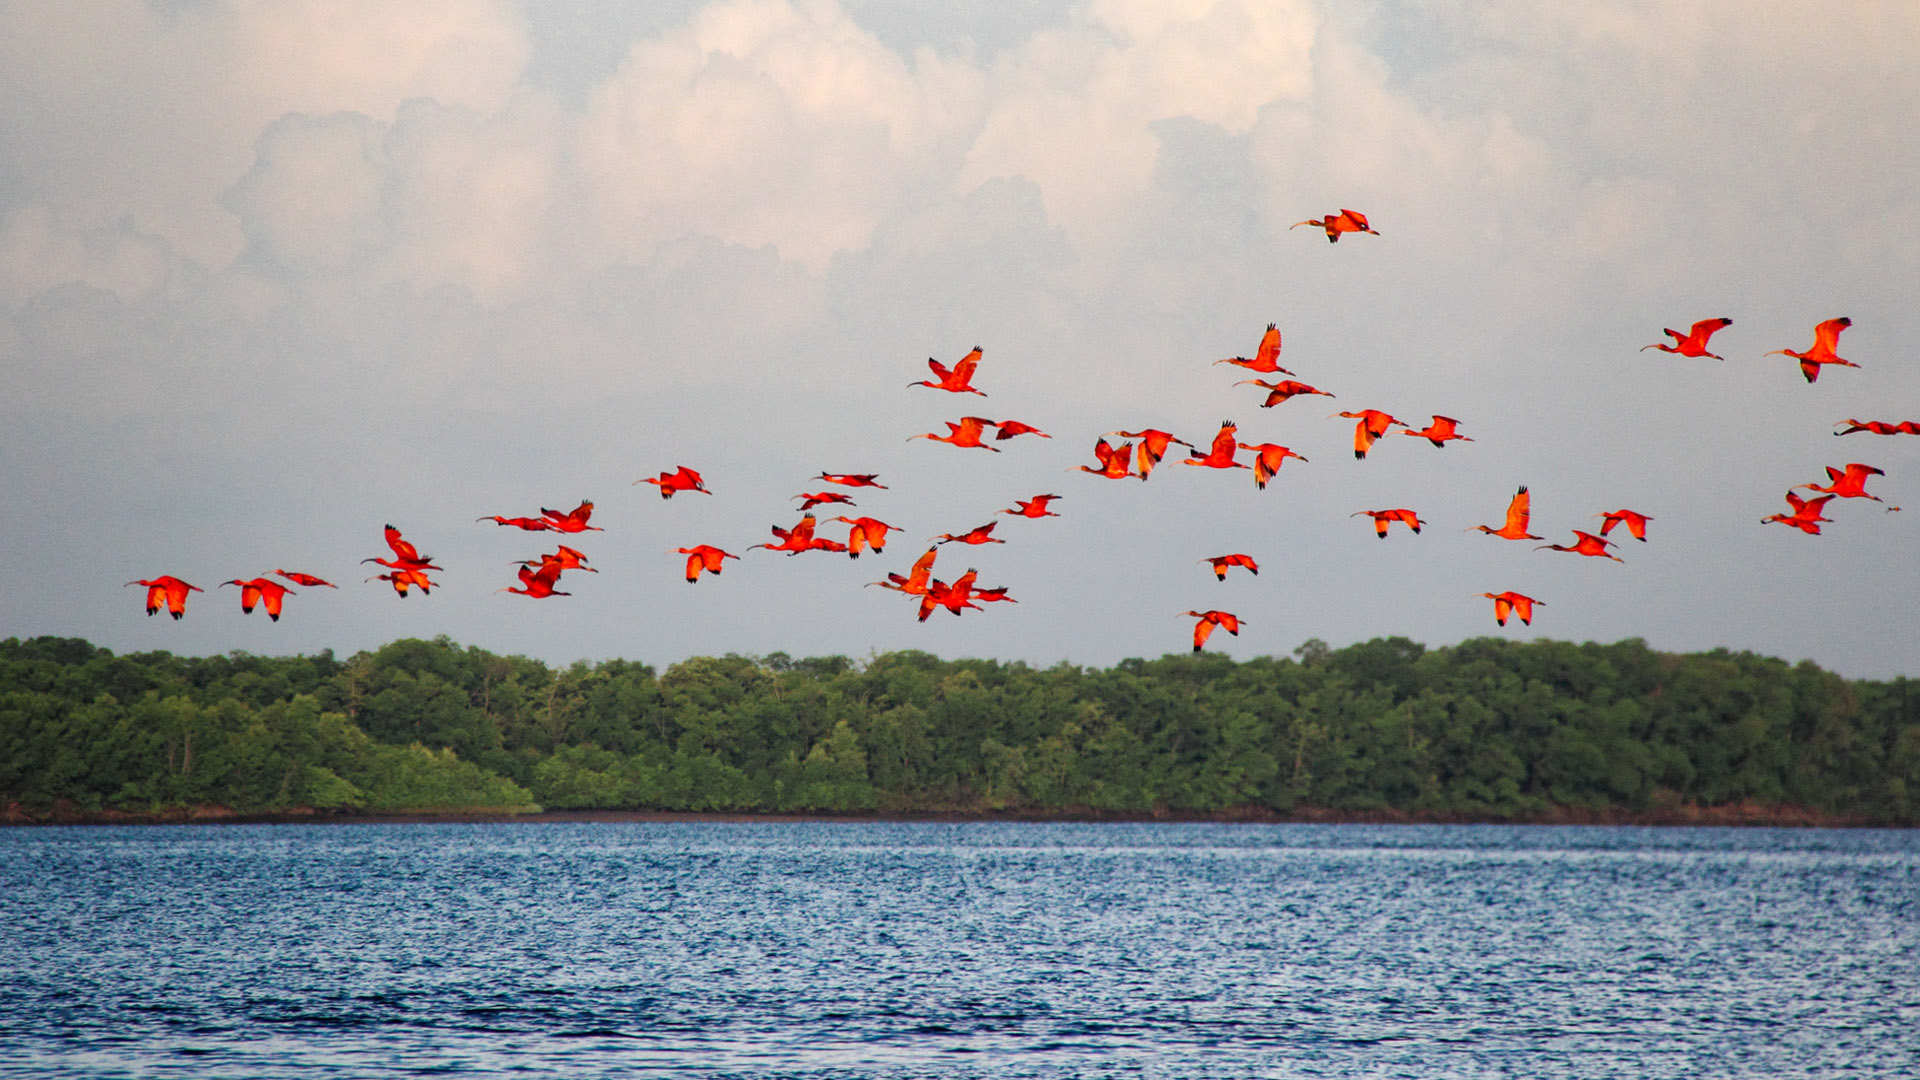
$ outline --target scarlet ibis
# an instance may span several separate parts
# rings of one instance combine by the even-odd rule
[[[1854,419],[1848,419],[1836,423],[1835,426],[1848,425],[1846,430],[1833,432],[1837,436],[1846,435],[1863,431],[1879,435],[1912,434],[1920,435],[1920,421],[1893,422],[1873,421],[1862,421]]]
[[[885,490],[887,485],[877,483],[877,474],[836,474],[821,472],[816,478],[828,483],[852,487],[873,487]]]
[[[1224,555],[1205,558],[1198,561],[1210,563],[1217,580],[1224,581],[1229,568],[1237,566],[1247,569],[1251,574],[1258,575],[1258,565],[1250,556],[1238,553]]]
[[[1823,516],[1823,507],[1836,496],[1828,494],[1808,501],[1789,490],[1784,497],[1794,513],[1790,514],[1774,514],[1762,519],[1761,523],[1778,522],[1792,526],[1810,535],[1821,535],[1820,523],[1833,520]]]
[[[974,588],[971,593],[971,599],[983,602],[1009,602],[1018,603],[1016,599],[1008,595],[1009,587],[1005,586],[998,586],[990,588]]]
[[[426,569],[439,570],[443,568],[432,565],[432,557],[421,555],[413,544],[403,538],[401,531],[388,523],[384,528],[384,540],[394,553],[396,559],[390,560],[377,558],[363,559],[362,562],[375,562],[394,569]]]
[[[1497,529],[1484,525],[1473,526],[1466,531],[1478,531],[1508,539],[1544,539],[1544,537],[1531,534],[1527,531],[1530,519],[1530,496],[1528,487],[1522,484],[1510,501],[1503,525]]]
[[[1603,518],[1600,535],[1607,536],[1613,528],[1624,523],[1629,533],[1637,540],[1645,543],[1646,523],[1653,519],[1647,515],[1626,509],[1621,509],[1594,515]]]
[[[283,569],[276,569],[274,573],[298,584],[307,587],[320,587],[339,588],[333,584],[313,575],[299,572],[290,572]]]
[[[1003,441],[1019,435],[1028,434],[1051,439],[1050,435],[1028,424],[1015,420],[1005,420],[994,423],[996,430],[995,441]]]
[[[1217,610],[1209,610],[1204,612],[1191,610],[1181,614],[1198,618],[1193,634],[1193,652],[1200,652],[1216,627],[1225,629],[1232,635],[1237,636],[1243,620],[1231,613]]]
[[[1193,444],[1160,430],[1149,428],[1138,432],[1116,431],[1105,433],[1107,435],[1139,440],[1138,463],[1138,475],[1144,481],[1161,461],[1171,445],[1176,443],[1194,450]],[[1123,466],[1120,475],[1129,475]]]
[[[1278,365],[1277,359],[1282,347],[1282,340],[1276,324],[1269,323],[1254,358],[1233,357],[1215,361],[1215,365],[1224,363],[1242,367],[1253,372],[1268,374],[1280,373],[1290,375],[1294,373]]]
[[[1365,515],[1371,517],[1378,537],[1382,539],[1386,538],[1390,524],[1397,521],[1409,527],[1413,533],[1418,534],[1425,522],[1420,519],[1414,511],[1402,508],[1356,512],[1349,516],[1358,516]]]
[[[1863,487],[1868,477],[1885,475],[1883,470],[1860,463],[1848,463],[1842,471],[1829,466],[1824,468],[1828,475],[1828,485],[1807,484],[1795,485],[1795,488],[1827,493],[1844,498],[1864,498],[1876,501],[1884,501],[1875,496],[1867,493]]]
[[[1481,593],[1484,597],[1494,600],[1497,625],[1504,627],[1510,614],[1517,614],[1523,623],[1530,626],[1534,605],[1545,606],[1542,601],[1509,590],[1499,594]]]
[[[990,446],[981,441],[981,436],[986,428],[995,426],[994,422],[978,416],[967,416],[957,422],[944,422],[949,429],[949,433],[944,436],[931,433],[910,436],[908,440],[923,438],[965,448],[982,448],[999,453],[998,448]]]
[[[823,504],[831,504],[852,506],[856,505],[850,497],[841,493],[824,491],[815,493],[801,493],[791,498],[805,500],[800,508],[804,511]]]
[[[562,571],[576,569],[598,573],[595,569],[584,564],[587,558],[584,553],[565,545],[558,545],[556,552],[541,555],[538,560],[522,560],[518,565],[527,566],[557,564]]]
[[[389,582],[401,598],[408,596],[410,587],[418,587],[423,595],[429,595],[433,584],[422,568],[400,568],[396,567],[388,573],[376,575],[365,580],[381,580]]]
[[[964,534],[941,534],[933,539],[939,544],[950,542],[959,542],[971,545],[979,545],[989,543],[1004,543],[1006,541],[991,537],[991,533],[997,524],[997,520],[974,528]]]
[[[928,365],[937,380],[924,380],[909,384],[909,386],[925,386],[956,393],[971,393],[986,397],[985,393],[973,387],[971,381],[982,356],[982,349],[976,346],[950,370],[937,360],[929,357]]]
[[[564,512],[541,508],[541,513],[550,523],[550,527],[555,531],[567,533],[578,533],[584,531],[605,531],[599,527],[587,524],[594,509],[594,502],[584,499],[573,511]]]
[[[676,493],[682,491],[697,491],[701,493],[711,494],[698,471],[679,465],[673,473],[661,472],[657,478],[644,478],[635,482],[634,486],[643,483],[658,485],[662,499],[669,499]]]
[[[1731,325],[1732,319],[1723,317],[1700,320],[1694,323],[1686,334],[1669,328],[1663,328],[1663,332],[1673,340],[1673,344],[1656,343],[1643,347],[1640,351],[1654,349],[1689,357],[1708,357],[1721,361],[1725,358],[1707,351],[1708,340],[1717,331]]]
[[[557,563],[543,563],[537,571],[529,566],[522,566],[518,572],[518,576],[524,588],[506,587],[495,591],[513,593],[527,596],[531,598],[545,598],[553,596],[567,596],[572,594],[555,589],[562,570]]]
[[[1536,550],[1551,550],[1574,553],[1584,556],[1607,558],[1617,562],[1625,562],[1618,557],[1607,552],[1606,547],[1615,546],[1613,542],[1602,537],[1579,530],[1573,530],[1576,542],[1571,545],[1548,544],[1537,546]]]
[[[1007,508],[996,511],[997,514],[1007,514],[1031,518],[1037,518],[1060,515],[1047,509],[1049,502],[1063,498],[1054,494],[1042,494],[1026,500],[1016,499],[1016,508]]]
[[[929,581],[926,592],[922,596],[918,616],[919,621],[924,622],[935,607],[944,607],[957,617],[963,608],[973,608],[981,611],[971,600],[974,583],[977,577],[977,570],[970,568],[959,578],[950,584],[934,579]]]
[[[1235,441],[1236,426],[1231,420],[1223,422],[1213,441],[1207,454],[1203,455],[1196,450],[1190,449],[1189,457],[1182,462],[1186,465],[1225,469],[1230,468],[1244,468],[1248,466],[1235,460],[1236,450],[1240,444]]]
[[[220,584],[241,587],[241,607],[244,614],[250,614],[262,600],[270,620],[276,622],[280,616],[284,597],[292,591],[286,587],[265,577],[258,577],[248,580],[233,579]]]
[[[1291,458],[1305,462],[1309,460],[1294,452],[1290,448],[1270,443],[1255,444],[1237,443],[1238,447],[1256,454],[1254,468],[1257,489],[1264,490],[1267,483],[1279,470],[1286,459]]]
[[[1858,368],[1858,364],[1839,358],[1835,352],[1839,336],[1853,321],[1848,317],[1840,317],[1820,322],[1815,329],[1816,337],[1813,345],[1806,352],[1797,352],[1786,349],[1770,351],[1764,355],[1787,355],[1798,359],[1804,377],[1808,383],[1816,382],[1822,365],[1834,365]]]
[[[555,528],[554,524],[545,518],[514,517],[510,518],[498,515],[478,517],[475,521],[486,521],[491,520],[502,526],[511,526],[530,531],[545,531]]]
[[[1271,408],[1296,396],[1306,396],[1315,395],[1333,397],[1337,396],[1328,392],[1320,390],[1307,384],[1289,379],[1276,382],[1269,382],[1258,379],[1237,381],[1234,385],[1243,385],[1252,384],[1271,391],[1260,407]]]
[[[930,580],[931,570],[937,556],[937,547],[930,547],[912,566],[908,575],[904,576],[890,572],[885,580],[867,583],[917,596],[926,594]]]
[[[1289,227],[1311,226],[1323,228],[1329,242],[1337,242],[1342,233],[1363,232],[1375,235],[1380,235],[1370,225],[1366,216],[1358,211],[1343,209],[1337,214],[1328,214],[1320,219],[1310,219],[1298,222]]]
[[[158,611],[163,603],[174,620],[182,619],[189,591],[205,591],[171,575],[162,575],[154,579],[129,582],[127,586],[138,585],[147,587],[146,612],[149,618]]]
[[[848,524],[850,528],[846,548],[851,558],[857,559],[863,549],[869,549],[881,553],[885,547],[887,532],[900,530],[896,527],[872,517],[851,518],[840,516],[835,520]]]
[[[770,527],[771,532],[782,541],[778,544],[763,543],[752,545],[748,549],[758,548],[786,552],[789,556],[814,548],[814,532],[816,521],[814,514],[808,513],[790,530],[782,529],[777,526]]]
[[[1409,426],[1384,412],[1372,409],[1365,409],[1355,412],[1349,410],[1330,415],[1357,419],[1354,441],[1354,456],[1358,459],[1364,459],[1376,440],[1395,426],[1404,428]]]
[[[1459,420],[1434,414],[1430,424],[1426,429],[1416,430],[1409,428],[1400,434],[1426,438],[1436,447],[1443,448],[1447,441],[1475,441],[1470,438],[1456,433]]]
[[[1097,441],[1093,451],[1100,464],[1098,468],[1082,464],[1075,469],[1107,478],[1119,479],[1132,475],[1129,469],[1133,443],[1123,443],[1117,448],[1102,438]]]
[[[688,583],[695,583],[703,570],[718,576],[721,572],[724,560],[728,558],[740,558],[712,545],[700,544],[690,548],[678,548],[675,552],[689,555],[686,565],[685,578]]]

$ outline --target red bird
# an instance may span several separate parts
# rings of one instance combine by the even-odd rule
[[[871,517],[848,518],[840,515],[836,520],[850,525],[849,536],[846,546],[851,558],[857,559],[863,549],[870,549],[876,553],[884,551],[887,532],[900,530],[896,527]]]
[[[1323,391],[1302,382],[1291,380],[1283,380],[1279,382],[1269,382],[1258,379],[1237,381],[1234,385],[1243,385],[1252,384],[1270,391],[1261,408],[1270,408],[1286,401],[1295,396],[1305,396],[1314,395],[1336,397],[1331,393]]]
[[[1810,535],[1821,535],[1820,523],[1833,520],[1823,516],[1824,505],[1834,499],[1835,495],[1824,495],[1817,499],[1807,500],[1789,490],[1784,497],[1794,512],[1790,514],[1774,514],[1762,519],[1761,523],[1778,522],[1792,526]]]
[[[1177,438],[1164,431],[1149,428],[1138,432],[1117,431],[1105,433],[1107,435],[1139,440],[1138,463],[1138,475],[1144,481],[1161,461],[1171,445],[1176,443],[1194,449],[1193,444]],[[1123,467],[1120,475],[1130,475]]]
[[[1223,421],[1211,445],[1208,454],[1202,455],[1196,450],[1190,450],[1190,455],[1182,464],[1224,469],[1249,467],[1234,460],[1238,444],[1235,439],[1236,425],[1231,421]]]
[[[1242,567],[1257,576],[1258,572],[1258,565],[1250,556],[1238,553],[1206,558],[1198,561],[1210,563],[1218,581],[1224,581],[1229,568],[1236,566]]]
[[[1423,430],[1408,429],[1400,433],[1404,435],[1427,438],[1435,447],[1443,448],[1447,441],[1475,441],[1470,438],[1456,433],[1458,421],[1444,416],[1433,415],[1431,424]]]
[[[717,576],[721,573],[724,559],[739,557],[711,545],[701,544],[690,548],[678,548],[675,552],[689,555],[686,565],[685,578],[688,583],[695,583],[703,570]]]
[[[562,570],[557,563],[543,563],[538,571],[529,566],[522,566],[518,572],[518,576],[523,588],[506,587],[496,591],[513,593],[536,598],[572,595],[555,588]]]
[[[995,441],[1003,441],[1024,434],[1030,434],[1045,438],[1051,438],[1051,436],[1028,424],[1014,420],[1008,420],[995,423],[996,430]]]
[[[384,540],[396,556],[394,560],[388,560],[376,558],[363,559],[362,562],[374,562],[396,569],[423,569],[440,570],[441,568],[432,564],[432,557],[421,555],[412,543],[404,539],[400,530],[389,524],[384,527]]]
[[[1848,419],[1836,423],[1836,427],[1843,424],[1848,426],[1846,430],[1833,432],[1837,436],[1846,435],[1863,431],[1879,435],[1912,434],[1920,435],[1920,421],[1893,422],[1873,421],[1861,421],[1854,419]]]
[[[1770,351],[1764,355],[1789,355],[1799,360],[1801,370],[1807,382],[1812,383],[1817,380],[1822,365],[1835,365],[1859,368],[1858,364],[1839,358],[1835,352],[1839,335],[1852,324],[1849,316],[1822,321],[1815,327],[1816,337],[1814,344],[1806,352],[1796,352],[1786,349]]]
[[[1613,528],[1624,523],[1630,534],[1641,543],[1645,541],[1646,523],[1653,519],[1647,515],[1624,509],[1594,515],[1603,518],[1601,533],[1603,537],[1608,535]]]
[[[1829,481],[1827,485],[1807,484],[1795,485],[1795,489],[1804,489],[1817,492],[1824,492],[1843,498],[1865,498],[1875,501],[1884,501],[1875,496],[1867,493],[1863,487],[1869,476],[1884,476],[1883,470],[1860,463],[1850,463],[1845,466],[1844,471],[1825,466]]]
[[[924,596],[928,590],[931,570],[937,555],[937,548],[931,547],[911,566],[909,575],[905,576],[889,572],[885,580],[867,583],[902,592],[908,595]]]
[[[911,386],[925,386],[956,393],[972,393],[981,396],[987,396],[972,386],[971,381],[982,356],[982,349],[976,346],[950,370],[934,358],[928,358],[928,365],[937,380],[924,380],[907,385]]]
[[[918,616],[919,621],[924,622],[936,607],[944,607],[957,617],[963,608],[981,609],[971,601],[974,583],[978,572],[970,567],[961,577],[951,584],[934,579],[928,582],[926,591],[922,596]]]
[[[277,622],[282,610],[283,599],[291,590],[265,577],[258,577],[248,580],[233,579],[220,584],[241,586],[241,607],[244,614],[250,614],[258,603],[263,602],[270,620]]]
[[[990,535],[998,522],[992,522],[976,527],[964,534],[941,534],[933,539],[940,544],[956,541],[971,545],[979,545],[989,543],[1005,543],[1004,540],[994,538]]]
[[[995,511],[999,514],[1007,514],[1031,518],[1037,518],[1060,515],[1047,509],[1049,502],[1063,497],[1053,494],[1041,494],[1027,500],[1016,499],[1016,508],[1009,508]]]
[[[326,587],[338,589],[336,585],[310,574],[286,571],[282,569],[276,569],[274,573],[299,585],[309,587]]]
[[[1551,544],[1537,546],[1536,550],[1553,550],[1578,554],[1591,557],[1604,557],[1617,562],[1625,562],[1618,557],[1607,552],[1606,548],[1615,545],[1612,541],[1607,540],[1600,536],[1577,530],[1573,530],[1577,542],[1572,545]]]
[[[825,482],[852,487],[873,487],[885,490],[888,486],[877,483],[877,474],[833,474],[824,472],[815,477]]]
[[[1517,614],[1523,623],[1530,626],[1534,605],[1545,606],[1543,602],[1513,591],[1507,591],[1500,594],[1484,593],[1480,595],[1495,601],[1496,624],[1504,627],[1510,614]]]
[[[554,528],[554,523],[544,518],[515,517],[511,518],[498,515],[478,517],[475,521],[484,521],[491,520],[502,526],[512,526],[529,531],[546,531]]]
[[[1097,459],[1100,463],[1099,467],[1080,465],[1075,469],[1107,478],[1123,478],[1133,474],[1128,470],[1133,443],[1123,443],[1116,448],[1101,437],[1093,448]]]
[[[587,522],[593,512],[594,503],[585,499],[573,510],[565,513],[541,507],[542,516],[549,520],[552,530],[567,533],[578,533],[584,531],[605,531],[599,527],[588,525]]]
[[[595,569],[585,565],[587,557],[581,552],[565,545],[559,545],[554,553],[541,555],[538,560],[528,560],[520,561],[519,565],[544,567],[550,564],[558,565],[562,571],[576,569],[598,573]]]
[[[1377,231],[1371,228],[1365,215],[1357,211],[1342,209],[1338,215],[1329,214],[1320,219],[1310,219],[1296,223],[1289,227],[1311,226],[1324,228],[1329,242],[1337,242],[1342,233],[1363,232],[1379,236]]]
[[[199,591],[203,590],[171,575],[163,575],[154,579],[129,582],[126,586],[139,585],[147,587],[146,612],[149,618],[158,611],[163,603],[174,620],[182,619],[189,591]]]
[[[1378,537],[1382,539],[1386,538],[1390,524],[1397,521],[1407,525],[1413,533],[1418,534],[1425,523],[1411,509],[1393,509],[1355,512],[1349,516],[1358,516],[1365,515],[1371,517]]]
[[[1281,335],[1275,324],[1269,323],[1254,358],[1233,357],[1215,361],[1215,365],[1224,363],[1242,367],[1258,373],[1269,374],[1277,373],[1291,375],[1295,373],[1277,365],[1277,359],[1282,347]]]
[[[949,429],[949,433],[944,436],[931,433],[910,436],[908,441],[918,438],[924,438],[964,448],[983,448],[995,452],[999,452],[998,448],[987,445],[981,441],[981,436],[986,428],[996,426],[994,422],[978,416],[963,417],[960,422],[944,422]]]
[[[983,602],[1010,602],[1017,603],[1017,600],[1008,595],[1008,586],[1001,586],[990,588],[974,588],[971,593],[971,599]]]
[[[1198,618],[1193,634],[1193,652],[1200,652],[1216,627],[1223,628],[1236,637],[1243,621],[1232,613],[1216,610],[1202,611],[1188,611],[1181,614]]]
[[[1376,440],[1388,432],[1391,427],[1397,426],[1405,428],[1409,426],[1386,413],[1371,408],[1355,412],[1345,411],[1330,415],[1357,419],[1354,443],[1354,454],[1357,459],[1364,459]]]
[[[1471,527],[1467,531],[1477,531],[1508,539],[1545,539],[1528,532],[1530,517],[1530,496],[1528,487],[1522,484],[1510,501],[1503,524],[1499,529],[1483,525]]]
[[[805,500],[800,509],[804,511],[823,504],[834,504],[852,506],[856,505],[850,497],[840,492],[800,493],[792,498]]]
[[[772,551],[783,551],[790,556],[816,547],[813,534],[816,524],[815,515],[808,513],[790,530],[782,529],[777,526],[770,527],[771,532],[782,541],[778,544],[763,543],[752,545],[748,549],[765,548]]]
[[[1256,455],[1254,467],[1257,489],[1264,490],[1267,483],[1279,470],[1286,459],[1291,458],[1307,462],[1307,459],[1286,447],[1270,443],[1255,444],[1237,443],[1238,448],[1250,451]]]
[[[381,580],[390,582],[397,594],[403,598],[407,597],[410,587],[418,587],[424,595],[429,595],[433,584],[422,569],[395,568],[389,573],[377,575],[366,580]]]
[[[697,491],[702,493],[711,494],[699,473],[684,466],[679,466],[673,473],[663,472],[656,478],[644,478],[635,482],[633,486],[643,483],[658,485],[662,499],[669,499],[676,493],[682,491]]]
[[[1725,358],[1707,351],[1708,340],[1717,331],[1731,325],[1732,319],[1723,317],[1701,320],[1694,323],[1685,335],[1671,328],[1663,328],[1663,332],[1673,340],[1673,344],[1656,343],[1643,347],[1640,351],[1654,349],[1689,357],[1708,357],[1721,361]]]

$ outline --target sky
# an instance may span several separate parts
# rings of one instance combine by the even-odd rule
[[[1208,646],[1240,659],[1399,634],[1434,647],[1486,635],[1757,651],[1865,678],[1920,674],[1920,436],[1832,435],[1839,419],[1920,420],[1920,7],[1905,3],[1156,0],[969,4],[812,0],[543,4],[490,0],[6,0],[0,12],[0,636],[75,635],[119,651],[351,654],[403,636],[434,637],[553,661],[892,652],[1100,665],[1188,650],[1194,609],[1235,611],[1246,625]],[[1221,422],[1303,454],[1259,492],[1248,473],[1163,464],[1146,483],[1083,474],[1100,433],[1152,425],[1204,446]],[[900,527],[883,554],[757,551],[823,471],[877,473],[887,490],[853,492],[859,510]],[[917,623],[912,600],[863,584],[906,569],[932,536],[995,521],[1004,544],[941,547],[937,578],[971,568],[1019,601]],[[588,498],[603,530],[571,538],[601,572],[563,577],[570,596],[536,600],[497,591],[556,538],[473,520],[569,509]],[[1533,532],[1560,544],[1619,507],[1652,515],[1647,542],[1622,539],[1618,564],[1486,536],[1519,484],[1533,492]],[[1820,537],[1768,523],[1787,489],[1852,461],[1880,467],[1867,499],[1835,499]],[[1334,395],[1266,408],[1223,357],[1252,355],[1267,323],[1283,331],[1282,365]],[[1340,409],[1380,408],[1417,427],[1446,414],[1473,440],[1440,448],[1395,434],[1358,462]],[[446,569],[430,597],[364,581],[390,522]],[[280,567],[338,582],[290,596],[280,622],[242,614],[229,581]],[[993,453],[909,438],[967,414],[1039,426]],[[1846,315],[1839,367],[1809,385],[1781,349],[1807,349],[1818,321]],[[183,620],[146,616],[135,580],[166,573],[200,585]],[[1641,350],[1670,328],[1721,315],[1712,360]],[[982,398],[908,386],[979,345]],[[1291,224],[1348,207],[1364,212],[1381,235],[1342,239]],[[675,548],[698,542],[744,556],[690,587]],[[685,464],[714,492],[666,500],[636,481]],[[1429,524],[1379,541],[1360,510],[1411,507]],[[1537,597],[1534,624],[1497,627],[1485,591]],[[1058,519],[993,515],[1037,493],[1059,493]],[[1216,582],[1203,557],[1250,553],[1262,569]]]

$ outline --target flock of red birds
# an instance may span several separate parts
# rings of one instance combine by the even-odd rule
[[[1107,479],[1149,478],[1174,444],[1188,448],[1182,465],[1223,470],[1251,469],[1257,489],[1265,489],[1287,460],[1308,460],[1284,445],[1240,442],[1234,422],[1223,422],[1205,449],[1155,428],[1106,432],[1092,447],[1096,463],[1074,469]],[[900,593],[915,601],[920,622],[942,607],[956,616],[985,602],[1014,602],[1005,586],[981,587],[972,567],[949,582],[932,576],[938,552],[946,544],[982,545],[1008,542],[994,535],[997,519],[964,532],[938,534],[905,575],[891,573],[871,584]],[[816,506],[855,506],[849,492],[826,489],[796,494],[803,517],[790,527],[771,526],[774,542],[750,545],[789,555],[825,550],[858,558],[864,551],[882,552],[895,526],[870,516],[830,518],[849,527],[844,541],[817,535]],[[1827,484],[1798,484],[1784,495],[1791,511],[1762,518],[1819,535],[1826,505],[1836,498],[1880,499],[1864,490],[1868,479],[1885,473],[1864,463],[1827,468]],[[1454,418],[1434,414],[1425,428],[1416,428],[1379,409],[1338,411],[1330,416],[1355,420],[1353,455],[1362,460],[1395,428],[1443,449],[1450,442],[1471,442]],[[1261,408],[1273,408],[1297,397],[1335,395],[1303,382],[1277,362],[1283,344],[1277,326],[1269,323],[1252,358],[1237,356],[1215,361],[1283,380],[1241,379],[1266,392]],[[557,588],[566,571],[596,572],[582,552],[561,543],[555,551],[518,563],[518,585],[498,589],[536,599],[571,595]],[[366,580],[388,582],[400,597],[435,586],[428,572],[441,570],[389,523],[383,533],[393,558],[366,558],[387,570]],[[966,416],[946,423],[947,431],[908,437],[1001,453],[999,444],[1023,435],[1052,437],[1025,422]],[[1536,548],[1620,561],[1609,535],[1618,526],[1643,543],[1651,516],[1627,508],[1594,514],[1602,520],[1598,533],[1574,530],[1572,544],[1541,544]],[[1852,321],[1844,316],[1817,324],[1813,345],[1801,353],[1783,348],[1767,354],[1794,356],[1810,384],[1825,366],[1860,367],[1837,355],[1838,339]],[[604,529],[588,524],[595,504],[584,500],[570,512],[542,508],[539,517],[491,515],[476,519],[531,532],[579,533]],[[987,395],[973,384],[983,354],[977,346],[951,367],[929,357],[933,378],[908,384],[956,394]],[[1664,329],[1671,342],[1644,346],[1686,357],[1725,359],[1707,350],[1710,338],[1732,321],[1716,317],[1695,322],[1687,332]],[[128,584],[146,586],[148,616],[165,607],[175,620],[183,616],[189,592],[205,591],[169,574]],[[277,621],[290,588],[264,575],[220,584],[238,586],[244,614],[263,604],[270,619]],[[1509,503],[1501,526],[1479,525],[1467,529],[1508,540],[1543,540],[1530,532],[1530,490],[1521,485]],[[695,584],[703,574],[721,575],[725,560],[741,557],[710,543],[674,549],[685,556],[685,581]],[[685,491],[712,495],[699,471],[683,466],[634,482],[655,485],[663,501]],[[1244,620],[1231,612],[1211,608],[1181,613],[1196,619],[1191,648],[1200,652],[1216,627],[1236,636]],[[1346,210],[1295,224],[1322,228],[1331,243],[1352,232],[1379,235],[1362,213]],[[1493,601],[1496,623],[1503,627],[1512,614],[1529,626],[1539,599],[1509,590],[1479,594]],[[1380,540],[1398,523],[1417,535],[1427,523],[1413,510],[1401,507],[1353,512],[1370,519]],[[1920,435],[1920,423],[1847,420],[1833,434]],[[995,513],[1033,520],[1061,516],[1049,507],[1063,496],[1049,493],[1022,499]],[[843,489],[886,489],[876,474],[823,472],[810,479]],[[1223,583],[1232,567],[1259,574],[1252,556],[1236,552],[1201,558]],[[311,574],[275,569],[274,574],[301,587],[338,587]],[[1799,488],[1821,493],[1818,498],[1802,498]]]

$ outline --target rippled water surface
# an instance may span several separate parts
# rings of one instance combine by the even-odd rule
[[[1920,838],[1914,832],[1240,825],[712,823],[0,829],[0,1075],[253,1077],[447,1074],[757,1076],[1529,1077],[1920,1076]]]

